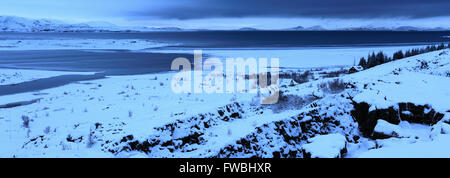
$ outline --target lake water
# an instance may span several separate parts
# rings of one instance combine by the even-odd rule
[[[0,33],[0,40],[3,39],[145,39],[171,43],[181,43],[172,47],[210,48],[224,48],[279,47],[331,47],[342,46],[395,45],[426,44],[444,42],[450,42],[450,38],[445,38],[445,36],[450,36],[450,31],[443,31],[421,32],[416,31],[406,32],[380,31],[194,31],[190,32],[158,32],[136,33]]]

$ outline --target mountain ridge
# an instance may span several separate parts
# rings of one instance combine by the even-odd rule
[[[156,27],[134,26],[120,26],[104,21],[94,21],[79,23],[67,23],[62,21],[50,19],[35,19],[13,16],[0,16],[0,32],[140,32],[163,31],[216,31],[211,29],[184,29],[177,27]],[[449,28],[436,27],[432,28],[426,28],[410,26],[386,27],[365,26],[338,28],[326,28],[320,25],[317,25],[306,27],[300,25],[295,27],[280,29],[272,29],[270,30],[251,27],[244,27],[230,31],[450,31]]]
[[[95,21],[79,23],[68,23],[61,21],[57,20],[45,19],[33,19],[21,17],[13,16],[0,16],[0,32],[138,32],[161,31],[178,31],[185,30],[177,27],[157,27],[123,26],[119,26],[108,22],[100,21]]]

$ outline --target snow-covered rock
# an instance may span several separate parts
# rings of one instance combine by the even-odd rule
[[[342,158],[344,153],[347,151],[346,146],[347,142],[345,137],[340,134],[330,134],[328,135],[319,135],[312,138],[307,141],[311,143],[309,143],[302,146],[303,150],[304,150],[304,154],[309,155],[304,157],[318,158]]]
[[[428,126],[420,124],[413,124],[409,123],[406,121],[401,121],[398,125],[392,124],[384,120],[380,119],[381,120],[378,120],[374,130],[374,134],[371,138],[378,139],[383,139],[392,137],[401,138],[418,138],[416,139],[424,138],[428,137],[430,135],[432,128]],[[442,129],[446,129],[445,124]]]
[[[450,158],[450,135],[446,135],[440,135],[432,141],[418,141],[414,142],[404,141],[403,142],[399,140],[378,149],[372,149],[358,156],[364,158]]]
[[[399,135],[400,129],[398,125],[395,125],[388,122],[380,119],[381,120],[378,120],[376,125],[374,129],[374,134],[380,135],[376,137],[398,137]]]

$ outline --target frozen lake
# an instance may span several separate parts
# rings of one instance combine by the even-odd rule
[[[11,94],[32,91],[55,87],[78,81],[97,79],[110,75],[129,75],[165,72],[169,71],[172,60],[178,57],[185,57],[192,61],[194,49],[203,49],[204,58],[210,56],[219,57],[224,60],[228,57],[259,58],[279,58],[281,68],[309,68],[339,66],[350,66],[358,63],[359,59],[372,52],[382,51],[390,55],[396,51],[409,49],[433,43],[448,42],[450,39],[442,37],[448,36],[450,32],[353,32],[335,31],[317,32],[275,31],[201,31],[197,32],[162,32],[140,33],[0,33],[0,68],[27,69],[60,71],[99,72],[94,75],[77,75],[59,76],[27,82],[18,85],[0,86],[0,95]]]

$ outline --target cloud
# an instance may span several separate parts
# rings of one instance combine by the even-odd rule
[[[364,24],[369,25],[373,24],[389,26],[406,25],[404,24],[435,26],[447,26],[450,15],[450,0],[444,0],[322,0],[125,0],[76,0],[72,1],[48,0],[31,1],[27,0],[0,0],[0,15],[13,15],[32,18],[49,18],[73,22],[96,21],[107,21],[121,25],[154,26],[175,26],[193,28],[237,28],[243,26],[249,26],[259,28],[277,28],[301,25],[305,26],[316,25],[328,26],[333,29],[342,26],[352,26]]]
[[[139,9],[134,9],[128,10],[126,14],[136,18],[154,17],[168,19],[196,19],[213,18],[258,17],[298,17],[331,18],[385,18],[394,17],[421,18],[443,16],[450,16],[450,1],[446,0],[429,0],[425,1],[421,0],[213,0],[187,0],[181,1],[167,0],[165,1],[152,1],[144,3]],[[153,7],[157,4],[158,8]]]

